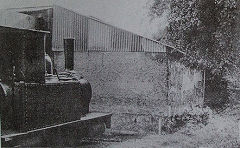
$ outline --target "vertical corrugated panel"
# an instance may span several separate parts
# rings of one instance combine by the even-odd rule
[[[92,48],[94,40],[94,25],[92,20],[90,18],[89,21],[89,46],[88,50],[90,50]]]
[[[96,35],[96,30],[95,32],[96,28],[96,25],[94,21],[92,19],[91,22],[90,30],[94,30],[91,32],[93,33],[89,35],[91,35],[93,40],[92,39],[91,50],[94,48]]]
[[[110,41],[109,45],[110,45],[108,49],[109,52],[111,48],[112,50],[113,48],[113,28],[111,27],[109,27],[109,33]]]
[[[137,34],[135,39],[136,47],[136,52],[139,52],[140,50],[139,40],[139,36]]]
[[[53,23],[52,38],[52,46],[53,50],[56,50],[58,48],[56,44],[58,41],[57,37],[58,33],[57,25],[58,25],[56,20],[58,16],[57,15],[56,11],[57,11],[55,6],[53,6]]]
[[[138,50],[138,41],[137,43],[138,39],[138,36],[136,35],[134,35],[134,40],[135,50],[133,51],[137,52]]]
[[[118,39],[119,43],[119,51],[118,49],[119,52],[122,51],[122,41],[121,30],[118,30],[119,40]]]
[[[130,50],[132,53],[133,49],[133,35],[129,33],[130,45]]]
[[[105,45],[105,51],[108,51],[109,45],[108,47],[109,42],[108,41],[110,40],[109,35],[109,28],[106,24],[105,28],[106,30],[106,35],[104,39],[105,41],[104,40],[105,44],[104,47]]]
[[[126,51],[124,47],[124,40],[123,31],[120,31],[120,51]]]
[[[139,37],[137,34],[135,39],[136,39],[135,43],[136,41],[136,51],[139,52],[140,50]]]
[[[103,32],[103,25],[101,23],[97,23],[99,24],[99,31],[100,33],[99,38],[100,50],[103,51],[104,51],[104,47],[103,36],[104,35]]]
[[[146,45],[145,52],[149,52],[150,44],[149,40],[147,38],[146,41]]]
[[[119,31],[116,27],[116,36],[117,34],[116,43],[117,41],[116,51],[118,52],[120,48],[120,39],[119,41],[120,38]]]
[[[76,22],[77,22],[76,26],[77,24],[78,32],[77,30],[78,34],[78,37],[77,37],[79,40],[77,44],[78,44],[78,48],[80,48],[80,51],[84,51],[85,50],[84,43],[85,39],[84,38],[83,26],[84,28],[83,22],[83,18],[80,18],[82,17],[77,15]]]
[[[154,42],[154,48],[155,52],[156,52],[160,51],[158,49],[158,43]]]
[[[54,6],[53,9],[53,32],[52,36],[53,40],[52,41],[54,50],[63,50],[63,39],[66,38],[75,38],[75,50],[78,51],[83,51],[85,47],[84,46],[84,42],[86,42],[86,40],[84,36],[83,28],[85,27],[82,22],[83,22],[83,17],[82,17],[78,14],[68,10],[67,9],[56,6]]]
[[[102,32],[101,31],[102,36],[101,34],[102,46],[102,50],[105,51],[106,50],[105,47],[106,47],[105,44],[105,38],[107,33],[106,30],[105,25],[101,24]]]
[[[120,51],[120,36],[119,31],[120,30],[116,29],[117,39],[117,52]]]
[[[135,36],[136,35],[132,34],[132,43],[133,49],[132,47],[132,52],[133,52],[137,51],[134,49],[136,49],[135,44]]]
[[[126,51],[126,49],[124,47],[125,42],[124,41],[124,31],[121,31],[121,51]]]
[[[160,47],[158,43],[154,43],[156,44],[156,52],[159,52],[160,49],[158,48]]]
[[[126,32],[124,31],[122,32],[123,44],[123,48],[126,52],[127,51],[126,46]]]
[[[133,47],[133,52],[137,51],[136,50],[136,38],[135,40],[136,37],[134,33],[132,36],[133,37],[132,41]]]
[[[107,50],[108,46],[108,41],[107,43],[109,35],[108,31],[109,33],[108,26],[105,25],[105,31],[104,42],[105,52]]]
[[[108,32],[107,27],[108,26],[104,25],[104,34],[103,39],[104,45],[103,43],[104,49],[105,52],[107,48],[107,40]]]
[[[128,52],[132,51],[131,50],[131,35],[128,31],[127,33],[127,37],[128,43]]]
[[[137,36],[137,46],[138,50],[137,48],[138,52],[140,52],[142,51],[141,47],[140,36]]]
[[[83,51],[87,51],[88,49],[88,41],[89,43],[88,34],[88,30],[89,32],[88,27],[88,23],[86,22],[88,22],[87,18],[83,17],[84,18],[80,19],[80,23],[81,33],[81,40],[80,38],[81,42],[81,45],[83,49]]]
[[[94,38],[93,45],[93,50],[96,50],[96,46],[97,32],[97,23],[93,20],[94,34],[93,33]]]
[[[118,29],[114,28],[114,51],[117,51],[118,42],[117,38],[118,38],[117,34],[117,30]]]
[[[108,45],[109,43],[108,48],[107,52],[108,50],[109,52],[111,48],[112,50],[112,40],[113,42],[112,36],[113,38],[112,32],[113,28],[110,26],[108,26],[109,34],[108,32],[109,37],[108,38],[110,39]]]
[[[154,52],[153,47],[153,42],[150,40],[149,39],[150,45],[149,50],[150,52]]]
[[[139,52],[140,50],[139,40],[139,36],[137,34],[135,39],[136,47],[136,52]]]
[[[146,43],[147,45],[145,50],[148,51],[149,51],[150,46],[150,42],[147,38],[146,41]]]
[[[94,20],[95,26],[95,32],[94,37],[95,35],[95,40],[94,44],[95,50],[99,50],[98,46],[99,47],[98,45],[99,35],[100,35],[99,30],[99,24],[95,21]]]
[[[101,49],[102,47],[101,51],[105,51],[105,39],[104,39],[106,35],[105,25],[104,24],[100,24],[101,34],[101,40],[100,38],[101,45]]]
[[[128,36],[127,32],[124,32],[125,42],[125,50],[128,51],[129,51],[128,46]]]
[[[113,28],[113,49],[111,50],[116,51],[117,45],[117,39],[116,41],[117,36],[116,32],[116,28]]]
[[[105,25],[105,30],[106,30],[104,39],[104,43],[105,51],[109,50],[107,49],[108,47],[108,42],[109,34],[109,30],[108,26]]]
[[[105,40],[104,40],[107,33],[106,32],[105,25],[103,24],[101,24],[101,45],[102,51],[105,51]]]
[[[125,46],[124,48],[125,43],[124,38],[124,33],[125,32],[121,31],[121,49],[122,51],[126,51]]]
[[[88,45],[89,39],[89,22],[88,18],[84,17],[83,21],[83,25],[82,29],[84,41],[83,43],[84,47],[84,51],[88,51],[89,45],[88,47],[89,43]]]
[[[110,50],[108,51],[115,51],[116,46],[114,45],[116,45],[115,42],[116,35],[115,34],[115,28],[112,28],[111,26],[111,31],[112,29],[111,34],[111,45],[112,45]]]
[[[101,52],[102,50],[102,42],[103,44],[102,39],[102,27],[100,23],[98,23],[98,30],[99,34],[98,39],[98,47]]]
[[[140,48],[139,46],[140,49],[138,50],[141,52],[143,52],[142,37],[140,35],[139,38],[139,42],[138,40],[139,44]]]
[[[136,52],[144,52],[142,51],[151,52],[164,52],[166,51],[163,45],[162,45],[157,42],[129,32],[100,22],[80,15],[76,13],[60,7],[54,5],[53,18],[53,43],[53,48],[59,50],[63,50],[63,38],[70,37],[75,38],[76,51],[87,51],[92,50],[107,51],[118,52],[122,51],[129,52],[129,51]]]
[[[93,40],[94,36],[94,28],[91,26],[93,26],[93,22],[90,18],[89,20],[88,29],[89,27],[88,34],[88,49],[89,51],[92,47],[93,42],[94,38]]]

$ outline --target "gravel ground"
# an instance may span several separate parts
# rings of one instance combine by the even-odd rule
[[[210,119],[208,125],[196,125],[189,123],[183,128],[179,131],[173,134],[162,135],[152,134],[141,137],[142,138],[129,139],[125,141],[116,143],[112,143],[105,146],[111,148],[148,148],[171,147],[178,148],[180,147],[185,148],[200,147],[204,147],[221,148],[219,147],[239,148],[240,144],[239,129],[238,124],[240,117],[240,110],[234,110],[233,112],[229,112],[221,114],[215,115]]]
[[[196,125],[189,123],[183,128],[179,131],[173,134],[158,135],[156,134],[140,135],[137,133],[128,131],[122,132],[124,131],[114,131],[108,130],[103,136],[87,139],[82,140],[79,146],[85,148],[145,148],[158,148],[162,147],[173,148],[187,148],[204,147],[219,148],[223,147],[223,148],[227,147],[232,148],[240,148],[240,141],[238,125],[238,119],[236,119],[236,116],[231,116],[215,115],[210,120],[208,125]]]
[[[70,142],[70,146],[85,148],[165,148],[163,147],[172,148],[187,148],[204,147],[219,148],[223,147],[235,148],[239,148],[240,146],[239,124],[240,114],[240,108],[236,108],[232,110],[228,110],[223,113],[213,115],[209,121],[207,125],[188,123],[187,125],[178,131],[172,134],[163,134],[159,135],[155,133],[145,133],[135,132],[128,130],[121,130],[107,129],[103,135],[92,138],[79,139],[76,137],[67,138],[66,141],[75,141],[73,145]]]

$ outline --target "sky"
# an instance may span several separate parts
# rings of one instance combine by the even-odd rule
[[[24,7],[39,6],[43,6],[47,5],[56,4],[75,11],[83,15],[95,17],[103,21],[113,25],[135,33],[146,37],[151,38],[159,32],[162,32],[167,24],[167,16],[157,19],[151,20],[151,17],[149,15],[149,11],[148,7],[152,0],[0,0],[0,9],[9,8]]]

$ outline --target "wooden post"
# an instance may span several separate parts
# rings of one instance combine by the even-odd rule
[[[168,116],[169,118],[172,114],[172,109],[171,105],[169,105],[169,109]]]
[[[158,123],[158,134],[161,135],[161,131],[162,123],[162,118],[160,116]]]
[[[238,138],[240,142],[240,119],[238,122],[238,133],[239,137]]]
[[[205,90],[206,80],[205,76],[206,78],[206,71],[204,69],[203,74],[203,103],[204,105],[205,95]]]

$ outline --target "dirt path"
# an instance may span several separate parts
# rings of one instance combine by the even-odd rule
[[[205,126],[203,125],[197,125],[189,124],[181,130],[173,134],[163,135],[148,135],[138,139],[131,139],[123,142],[117,143],[113,143],[105,147],[112,148],[149,148],[172,147],[177,148],[181,147],[185,148],[196,147],[209,147],[218,148],[223,147],[236,148],[240,147],[240,141],[238,125],[238,120],[234,117],[215,115],[209,122],[209,124]]]

